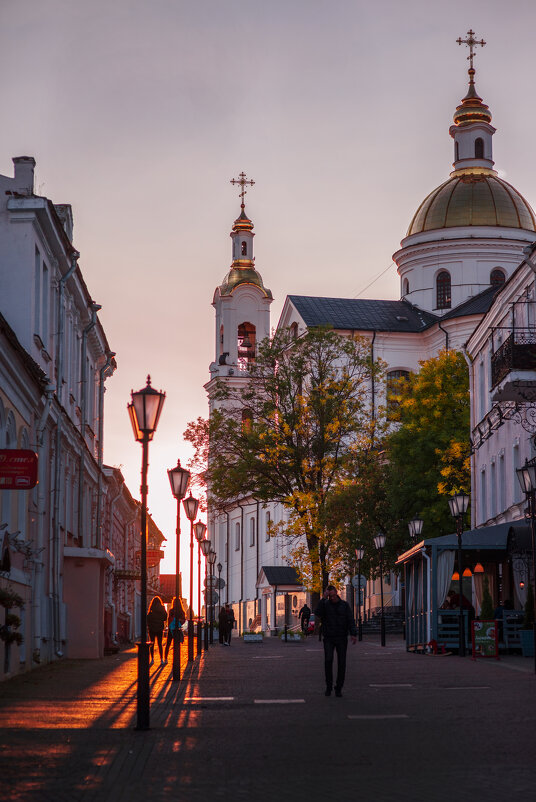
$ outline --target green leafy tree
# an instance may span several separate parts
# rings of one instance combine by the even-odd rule
[[[428,537],[438,536],[452,531],[453,525],[448,506],[448,497],[457,492],[470,492],[470,417],[468,369],[463,354],[452,351],[442,351],[438,356],[420,363],[420,371],[399,382],[393,396],[396,403],[391,412],[391,418],[400,425],[385,441],[389,467],[393,520],[407,523],[414,514],[419,513],[425,522],[425,532]]]
[[[288,520],[273,530],[290,538],[292,560],[307,587],[317,592],[331,579],[335,579],[346,571],[345,553],[327,516],[329,496],[353,473],[356,455],[370,436],[369,392],[372,376],[378,377],[382,367],[371,362],[369,345],[365,340],[345,338],[329,330],[312,329],[296,340],[286,330],[259,344],[255,364],[250,367],[247,387],[240,388],[227,381],[218,381],[214,395],[218,407],[208,422],[198,421],[189,425],[184,437],[194,445],[193,469],[199,471],[210,490],[210,504],[218,510],[238,498],[253,495],[257,500],[281,502],[288,511]]]

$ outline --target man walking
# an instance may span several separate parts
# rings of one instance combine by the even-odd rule
[[[309,621],[310,620],[311,610],[306,602],[302,607],[299,612],[299,616],[301,625],[301,628],[305,635],[309,634],[308,633]]]
[[[339,597],[336,589],[333,585],[329,585],[314,612],[321,620],[324,645],[326,690],[325,695],[330,697],[333,686],[333,664],[334,652],[337,651],[337,677],[335,687],[335,697],[341,697],[345,677],[348,634],[350,634],[353,645],[357,639],[357,630],[350,606]]]

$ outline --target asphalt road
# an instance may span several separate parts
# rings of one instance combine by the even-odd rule
[[[64,661],[7,681],[0,686],[0,753],[1,799],[8,802],[82,800],[103,802],[243,800],[253,801],[342,799],[377,800],[477,800],[532,799],[536,785],[536,683],[531,661],[518,657],[499,661],[407,654],[399,635],[383,649],[371,638],[348,648],[347,679],[342,698],[324,697],[323,648],[316,639],[292,645],[268,638],[263,644],[245,644],[235,638],[230,649],[216,644],[188,670],[178,686],[170,681],[170,665],[152,671],[151,731],[135,732],[136,650],[97,661]]]

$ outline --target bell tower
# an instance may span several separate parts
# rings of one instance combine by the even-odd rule
[[[253,186],[255,182],[246,178],[246,174],[242,172],[237,179],[232,179],[230,183],[240,187],[240,214],[233,224],[230,234],[232,242],[232,260],[230,268],[222,283],[216,288],[212,302],[215,309],[215,349],[214,360],[210,366],[210,380],[206,386],[212,410],[212,389],[217,378],[226,378],[236,384],[247,384],[250,368],[255,362],[257,344],[270,335],[270,306],[273,299],[271,291],[264,286],[260,273],[256,269],[253,251],[254,225],[245,210],[246,186]]]

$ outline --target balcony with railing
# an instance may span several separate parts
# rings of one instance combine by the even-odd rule
[[[527,398],[527,393],[533,396],[536,389],[536,329],[516,329],[510,335],[491,356],[491,380],[492,390],[496,390],[493,400],[513,400],[517,401],[532,400]]]

